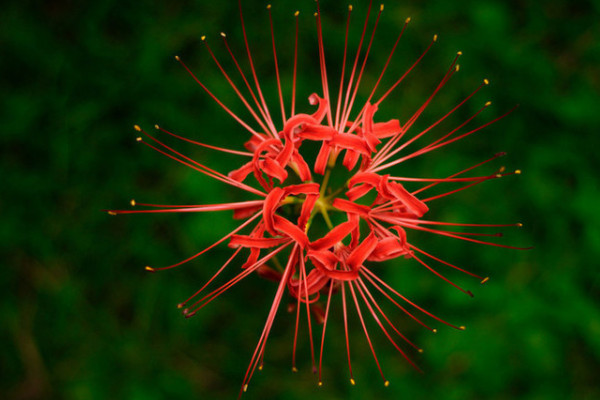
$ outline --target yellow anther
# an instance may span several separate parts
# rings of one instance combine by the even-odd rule
[[[504,167],[506,166],[502,166],[499,168],[499,172],[501,173],[504,172],[506,168]]]
[[[486,107],[490,106],[492,103],[491,101],[487,101],[485,104]]]
[[[351,5],[348,6],[349,11],[352,11],[353,10],[353,6]]]
[[[384,386],[387,387],[389,386],[389,381],[386,380],[384,383]]]
[[[518,169],[516,171],[515,169],[515,174],[521,174],[522,171]]]
[[[423,349],[418,349],[419,354],[420,353],[423,353]]]
[[[270,5],[272,4],[268,4],[266,8],[270,10],[272,6]]]
[[[466,331],[466,327],[464,326],[459,326],[459,329],[464,331],[465,329]]]
[[[380,11],[383,11],[384,9],[384,4],[381,4],[380,7]]]
[[[524,224],[520,223],[515,224],[518,226],[516,227],[523,227],[523,225]]]
[[[292,372],[296,373],[297,371],[298,373],[298,369],[294,366],[293,368],[292,366]]]
[[[488,79],[484,79],[483,82],[485,85],[489,85],[489,80]]]
[[[108,214],[113,216],[117,215],[117,213],[113,211],[108,211]]]
[[[320,380],[318,383],[318,386],[322,386],[323,384]]]
[[[248,388],[248,384],[245,384],[243,388],[243,391],[246,392]]]
[[[206,40],[206,36],[204,35],[201,36],[201,41],[205,41]]]
[[[437,329],[434,328],[432,331],[434,334],[437,333]]]
[[[489,277],[485,277],[481,282],[481,284],[483,284],[487,282],[488,280],[489,282]]]
[[[142,142],[142,137],[138,137],[137,136],[136,141],[141,142]]]
[[[180,61],[180,57],[177,55],[176,54],[175,59],[178,61]]]
[[[226,36],[227,35],[223,32],[220,32],[220,34],[224,39]]]
[[[498,173],[494,176],[497,178],[501,178],[502,176],[502,174]]]
[[[133,198],[130,202],[131,206],[135,206],[136,204],[135,200]]]
[[[294,14],[294,16],[298,17],[296,16],[298,16],[300,12],[298,11],[297,10]]]
[[[263,367],[262,363],[258,368],[259,371],[262,371]]]
[[[318,17],[318,13],[316,11],[314,14],[314,17]]]
[[[352,377],[350,380],[351,385],[355,385],[356,384],[354,379]]]
[[[156,124],[154,125],[155,129],[159,130],[160,128],[158,124]]]
[[[433,41],[435,42],[436,40],[437,42],[438,36],[436,33],[433,37]]]
[[[407,17],[409,18],[406,18],[405,23],[407,24],[411,21],[411,17]]]
[[[145,270],[151,272],[155,272],[155,269],[149,266],[147,266],[146,265]]]
[[[457,64],[455,69],[457,73],[460,69],[460,66],[461,65]]]
[[[141,130],[140,126],[136,124],[135,126],[134,124],[134,129],[137,131],[141,131]]]
[[[184,307],[184,304],[183,303],[179,303],[177,306],[178,309],[180,309]]]

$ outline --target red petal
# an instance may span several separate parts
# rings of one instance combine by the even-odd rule
[[[334,228],[322,238],[316,240],[310,243],[310,248],[313,250],[324,250],[329,248],[333,246],[339,242],[352,232],[351,231],[355,228],[357,223],[354,221],[349,221],[343,223],[339,225]]]
[[[332,206],[340,210],[344,211],[348,213],[353,213],[358,214],[362,216],[366,219],[371,211],[370,207],[364,205],[360,205],[344,199],[336,198],[332,204]]]
[[[282,199],[285,195],[285,191],[277,186],[268,194],[264,202],[263,207],[263,218],[267,231],[272,235],[277,236],[279,233],[276,231],[274,218],[275,212],[279,206]]]
[[[275,247],[276,246],[289,242],[289,238],[266,238],[250,236],[242,235],[232,235],[229,243],[229,247],[235,248],[239,247],[250,248],[258,248],[258,249]]]
[[[296,242],[301,248],[305,248],[309,242],[305,232],[288,220],[277,215],[274,215],[275,224],[275,229],[280,232],[288,236]]]
[[[358,271],[358,270],[373,251],[377,245],[378,241],[374,233],[372,231],[368,237],[353,250],[348,257],[346,261],[347,265],[354,271]]]

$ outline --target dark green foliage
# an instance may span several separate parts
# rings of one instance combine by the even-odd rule
[[[217,53],[226,60],[217,32],[226,31],[240,58],[243,51],[235,1],[205,2],[98,1],[76,2],[63,0],[47,2],[16,2],[4,6],[0,15],[1,149],[0,243],[1,341],[0,397],[11,399],[192,399],[235,398],[276,289],[274,285],[252,276],[192,318],[186,321],[174,307],[206,282],[231,252],[224,246],[177,270],[149,275],[142,267],[167,265],[197,252],[234,228],[229,214],[107,216],[101,209],[127,207],[131,198],[152,203],[197,204],[243,200],[249,197],[136,144],[133,123],[151,130],[155,123],[193,139],[239,148],[247,134],[202,92],[172,57],[177,53],[234,110],[247,117],[201,45],[200,36],[205,34]],[[356,319],[352,324],[353,364],[357,386],[349,386],[340,316],[330,319],[324,364],[324,385],[319,388],[312,376],[305,327],[301,331],[298,375],[290,372],[294,316],[281,309],[268,343],[265,369],[252,380],[247,399],[287,398],[521,399],[600,399],[600,327],[598,261],[600,254],[600,218],[598,212],[600,51],[597,1],[447,1],[387,3],[359,98],[365,99],[406,16],[413,18],[381,87],[387,88],[421,52],[435,32],[441,37],[423,63],[379,109],[380,120],[398,116],[403,122],[433,89],[457,50],[462,50],[461,69],[423,117],[430,122],[450,109],[486,77],[492,84],[432,136],[444,134],[490,99],[495,104],[477,119],[484,123],[519,102],[516,113],[469,139],[398,167],[398,174],[423,177],[448,175],[505,150],[509,155],[483,173],[503,165],[524,170],[523,175],[498,180],[432,203],[432,218],[469,222],[508,223],[522,221],[525,227],[506,231],[502,243],[536,247],[529,251],[497,249],[423,235],[412,236],[422,248],[491,279],[487,285],[440,267],[446,274],[475,292],[475,300],[465,296],[409,260],[398,260],[380,267],[387,282],[439,315],[468,329],[463,332],[437,325],[437,336],[419,327],[389,306],[385,308],[426,352],[412,355],[426,373],[413,372],[373,324],[369,325],[390,386],[384,388]],[[302,10],[298,109],[307,110],[306,96],[320,90],[312,1],[275,2],[273,9],[284,82],[290,83],[293,6]],[[261,79],[276,119],[279,115],[264,2],[249,0],[245,2],[249,34]],[[323,0],[328,66],[335,91],[342,54],[345,4]],[[182,144],[178,147],[222,171],[229,171],[239,160]],[[356,3],[351,40],[356,45],[367,1]]]

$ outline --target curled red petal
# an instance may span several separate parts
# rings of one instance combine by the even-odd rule
[[[422,217],[429,209],[427,205],[408,192],[403,186],[395,182],[390,182],[388,186],[389,190],[393,193],[394,197],[401,201],[405,205],[409,211],[417,217]]]
[[[393,119],[387,122],[379,123],[375,123],[373,128],[373,132],[376,137],[382,139],[380,138],[385,138],[390,137],[402,132],[402,128],[398,119]]]
[[[305,232],[291,222],[284,218],[274,214],[275,228],[276,230],[294,240],[301,248],[305,248],[309,242],[308,238]]]
[[[241,167],[228,173],[228,177],[236,181],[241,182],[252,172],[254,167],[254,163],[252,162],[248,162]]]
[[[284,188],[286,195],[311,194],[319,194],[320,185],[317,183],[304,183],[306,184],[290,185]]]
[[[307,223],[313,210],[316,203],[319,197],[319,194],[308,194],[302,206],[301,212],[298,221],[298,225],[301,229],[305,229]]]
[[[341,241],[343,239],[350,234],[352,230],[356,227],[356,221],[347,221],[335,227],[322,238],[316,240],[310,243],[310,248],[313,250],[324,250],[330,248]]]
[[[317,121],[317,125],[321,123],[327,112],[328,108],[328,103],[326,99],[319,97],[315,92],[309,96],[309,103],[312,105],[317,105],[318,103],[318,108],[316,112],[311,116]]]
[[[332,147],[325,141],[322,145],[314,165],[314,172],[323,175],[325,171],[329,158]]]
[[[261,277],[268,280],[276,282],[280,282],[280,281],[282,277],[282,273],[264,264],[258,268],[256,272]]]
[[[347,265],[349,266],[351,270],[356,271],[361,267],[363,263],[369,256],[373,251],[377,245],[378,239],[372,231],[368,237],[357,246],[352,251],[346,260]]]
[[[282,184],[287,178],[288,174],[284,167],[275,160],[270,158],[266,158],[258,163],[260,170],[270,177],[277,178]]]
[[[330,145],[334,145],[338,147],[355,151],[359,152],[365,155],[370,155],[371,152],[365,140],[355,135],[344,133],[337,133],[330,141]]]
[[[354,203],[354,202],[339,198],[337,198],[333,201],[332,206],[340,210],[350,213],[358,214],[366,219],[371,211],[371,208],[367,206]]]
[[[281,201],[285,195],[285,191],[279,187],[275,187],[267,196],[263,204],[263,220],[267,231],[272,235],[277,236],[278,234],[275,228],[275,223],[274,218],[275,212],[279,206]]]
[[[236,209],[234,210],[233,217],[235,219],[244,219],[249,217],[253,215],[263,207],[264,206],[248,206],[248,207]]]
[[[391,236],[381,239],[380,239],[372,253],[367,257],[367,261],[383,261],[395,258],[409,253],[409,249],[400,242],[397,238]]]
[[[310,168],[302,156],[295,150],[292,155],[290,164],[292,164],[296,169],[298,173],[301,180],[305,182],[311,180],[312,176]]]
[[[268,238],[258,237],[243,235],[232,235],[229,243],[229,247],[234,248],[240,247],[249,248],[254,248],[261,249],[274,247],[285,243],[289,242],[290,238]]]

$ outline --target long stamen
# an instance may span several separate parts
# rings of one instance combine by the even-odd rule
[[[276,129],[272,125],[268,123],[269,117],[263,108],[256,95],[252,87],[238,61],[230,47],[225,33],[221,33],[221,37],[226,48],[239,73],[245,84],[245,85],[262,117],[269,127],[268,129],[265,129],[265,133],[270,136],[275,137]]]
[[[492,179],[496,179],[501,177],[511,175],[518,174],[521,172],[518,170],[510,173],[498,174],[483,178],[470,184],[466,185],[462,187],[445,193],[430,197],[422,200],[423,202],[427,202],[451,195],[458,192],[469,188],[485,181]]]
[[[295,31],[294,52],[294,56],[293,79],[292,95],[291,112],[292,118],[295,114],[296,87],[297,75],[298,48],[298,40],[299,24],[298,19],[299,11],[294,12],[295,22]]]
[[[447,177],[450,179],[470,171],[494,160],[507,154],[504,152],[499,152],[494,155],[494,156],[475,165],[458,172]],[[415,191],[411,193],[413,196],[423,191],[431,188],[439,184],[440,183],[433,183]]]
[[[384,291],[382,287],[375,282],[370,276],[361,269],[361,272],[364,277],[381,293],[391,302],[403,312],[411,318],[422,326],[431,331],[435,333],[436,330],[423,322],[405,308],[396,302],[388,293]]]
[[[380,9],[375,21],[370,40],[368,44],[367,48],[361,67],[358,77],[355,84],[353,94],[346,111],[345,117],[343,117],[341,126],[345,127],[349,119],[360,84],[364,71],[370,52],[375,35],[382,12],[383,12],[384,6],[381,4]]]
[[[449,263],[422,250],[413,245],[409,244],[410,247],[415,250],[430,258],[450,267],[460,271],[468,275],[472,276],[481,280],[482,281],[487,278],[485,278],[480,276],[450,263]]]
[[[305,294],[305,302],[307,314],[307,321],[308,325],[309,337],[311,352],[311,358],[313,373],[316,373],[315,358],[314,345],[312,329],[310,310],[310,306],[309,299],[307,281],[307,277],[304,259],[304,257],[300,255],[299,260],[300,258],[301,274],[303,277],[303,282]]]
[[[296,354],[298,334],[300,318],[301,301],[300,297],[300,293],[297,294],[296,315],[295,330],[293,343],[292,364],[292,371],[297,373],[296,360]],[[302,276],[299,276],[299,284],[301,284]]]
[[[233,235],[240,231],[261,215],[262,215],[262,210],[256,214],[232,231],[208,247],[201,251],[177,263],[170,265],[166,267],[161,267],[157,268],[146,266],[146,270],[151,271],[149,272],[162,271],[172,269],[184,264],[196,258],[210,250],[215,247],[229,238]]]
[[[327,101],[327,114],[328,122],[329,126],[333,127],[333,123],[329,90],[325,57],[323,39],[321,19],[320,9],[320,5],[319,0],[316,0],[317,8],[316,18],[317,22],[317,27],[318,41],[320,64],[322,83],[325,100]]]
[[[486,102],[478,111],[451,131],[434,142],[408,155],[373,169],[373,171],[378,171],[406,161],[407,160],[423,154],[433,147],[434,147],[445,139],[451,136],[469,123],[491,104],[491,102]],[[414,141],[419,135],[408,141],[381,159],[378,163],[379,165],[396,154]],[[426,133],[429,129],[428,129],[420,134]]]
[[[333,291],[333,281],[328,284],[330,285],[324,318],[321,342],[319,361],[319,382],[322,382],[322,364],[324,347],[324,343],[327,323],[328,319],[331,300],[332,295]]]
[[[385,377],[384,375],[378,359],[371,340],[364,320],[356,294],[354,290],[353,283],[351,280],[348,285],[352,295],[356,309],[368,343],[375,361],[378,369],[386,387],[389,385],[389,381]]]
[[[353,132],[360,122],[364,112],[374,96],[377,89],[387,69],[396,50],[398,44],[411,18],[406,18],[405,23],[394,44],[386,62],[365,104],[354,121],[351,126],[348,130],[348,132]]]
[[[202,40],[211,57],[229,84],[254,118],[263,130],[267,133],[268,129],[264,124],[262,120],[257,115],[254,110],[246,100],[237,87],[233,82],[212,51],[207,41],[205,36],[202,36]],[[224,32],[220,35],[224,38]]]
[[[409,304],[430,317],[446,325],[459,330],[463,330],[466,329],[462,326],[457,326],[446,321],[429,312],[423,308],[414,303],[404,296],[399,293],[390,286],[384,281],[367,268],[363,266],[360,270],[364,271],[373,278],[380,284],[392,293],[400,298]],[[434,328],[433,333],[438,332]]]
[[[402,356],[416,369],[421,372],[421,370],[408,356],[393,339],[387,330],[381,322],[371,304],[371,303],[375,306],[379,313],[401,338],[411,345],[420,352],[423,350],[416,346],[405,337],[393,324],[381,309],[364,284],[359,278],[356,284],[356,288],[374,319],[384,333],[387,338]]]
[[[215,102],[220,106],[241,125],[253,135],[259,139],[264,140],[260,135],[239,117],[234,113],[226,106],[203,84],[187,66],[181,59],[179,56],[175,56],[175,58],[186,70],[190,75]]]
[[[230,263],[241,251],[244,248],[240,247],[234,253],[221,267],[202,287],[184,301],[178,304],[177,308],[181,309],[185,308],[187,304],[205,290],[208,285],[213,282]]]
[[[436,149],[447,145],[454,142],[462,139],[472,134],[477,132],[490,125],[504,118],[510,114],[515,111],[518,106],[516,106],[504,114],[482,125],[481,126],[461,135],[451,139],[449,139],[441,143],[437,144],[433,146],[429,146],[404,158],[404,160],[418,156],[427,153]]]
[[[140,128],[136,124],[136,130],[140,131],[155,142],[177,156],[176,157],[144,141],[140,138],[137,139],[138,141],[171,158],[189,167],[205,174],[230,185],[247,191],[261,196],[266,197],[265,193],[245,184],[234,180],[180,153],[163,143]]]
[[[191,317],[198,311],[206,306],[216,298],[263,265],[281,251],[292,243],[288,242],[265,256],[252,265],[245,269],[236,276],[218,288],[207,294],[183,310],[186,317]]]
[[[385,159],[391,149],[412,126],[426,109],[433,99],[449,80],[459,69],[457,62],[462,53],[458,52],[448,70],[433,92],[422,105],[404,125],[401,132],[392,137],[377,155],[374,159],[373,168],[380,163],[382,158]]]
[[[427,133],[451,115],[477,93],[484,85],[483,83],[474,91],[451,110],[433,124],[409,140],[407,141],[384,157],[379,163],[381,163],[390,158]],[[477,113],[468,119],[462,124],[446,135],[432,144],[436,144],[441,141],[450,136],[469,122],[491,104],[490,102],[487,102]]]
[[[242,391],[246,391],[250,380],[257,365],[259,359],[258,356],[264,350],[269,333],[286,286],[293,269],[292,262],[294,258],[294,253],[298,250],[297,244],[292,250],[289,260],[282,277],[277,290],[262,333],[245,375],[242,385]]]
[[[247,152],[228,149],[215,146],[206,144],[189,139],[178,135],[164,129],[158,125],[155,125],[155,129],[159,130],[172,136],[176,138],[199,146],[232,154],[252,157],[254,153]]]
[[[286,121],[285,108],[284,104],[280,78],[278,62],[274,35],[273,22],[271,10],[271,6],[270,3],[267,7],[269,17],[270,27],[272,42],[273,54],[276,74],[276,78],[277,82],[281,108],[282,120],[282,124],[285,124]]]
[[[157,213],[179,213],[202,212],[227,211],[261,205],[265,202],[262,200],[258,200],[254,201],[250,201],[231,203],[224,203],[212,205],[204,205],[189,207],[170,207],[162,209],[140,210],[111,210],[112,213],[121,214]]]
[[[346,115],[350,96],[350,92],[352,87],[357,66],[364,39],[367,29],[368,21],[370,16],[372,5],[372,0],[370,0],[367,13],[363,27],[363,29],[357,50],[352,70],[346,91],[344,103],[342,110],[342,115]],[[338,128],[343,130],[343,125]]]
[[[254,80],[257,91],[267,117],[267,123],[271,128],[275,137],[280,138],[274,125],[271,117],[260,86],[254,65],[252,56],[247,37],[243,15],[241,1],[242,0],[238,0],[238,3],[240,18],[245,45],[247,52],[248,59],[250,67]]]
[[[383,94],[375,104],[377,106],[387,98],[405,78],[420,62],[430,49],[437,40],[437,35],[434,35],[432,40],[424,51],[419,57],[403,75]]]
[[[349,4],[348,10],[348,14],[347,18],[345,36],[344,51],[341,74],[337,104],[336,110],[335,125],[335,130],[339,131],[340,127],[339,128],[341,106],[344,80],[346,63],[347,58],[348,38],[349,29],[352,11],[353,7]]]
[[[480,244],[484,244],[492,246],[506,248],[522,250],[527,250],[533,247],[519,247],[504,245],[496,243],[479,240],[461,236],[443,231],[431,229],[412,224],[401,222],[393,218],[378,215],[374,215],[373,217],[391,223],[396,223],[404,227],[412,229],[419,230],[440,235]]]
[[[343,280],[341,283],[342,300],[343,312],[344,328],[346,345],[348,364],[349,367],[350,381],[353,386],[356,382],[354,381],[351,363],[350,349],[348,329],[348,321],[347,310],[345,290],[345,284],[346,284]]]

